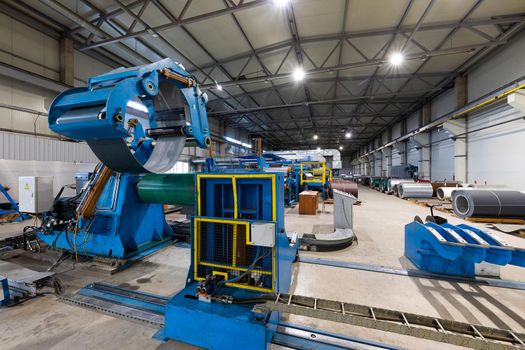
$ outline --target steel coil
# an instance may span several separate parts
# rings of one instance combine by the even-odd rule
[[[462,190],[454,191],[452,198],[452,205],[454,213],[461,218],[472,217],[487,217],[510,218],[525,218],[525,194],[518,191],[502,191],[480,190]]]
[[[415,181],[412,179],[389,179],[388,182],[387,189],[387,193],[392,194],[390,193],[394,193],[394,186],[405,182],[409,183],[413,183]]]
[[[338,190],[347,193],[351,194],[355,197],[358,198],[358,186],[356,182],[348,180],[337,180],[333,179],[330,184],[333,191],[334,190]]]
[[[428,198],[432,197],[433,193],[433,189],[431,183],[427,182],[415,182],[413,183],[402,183],[398,184],[398,192],[400,198]]]
[[[466,188],[462,187],[438,187],[436,191],[436,195],[439,199],[443,201],[450,200],[454,191],[461,190],[471,190],[474,188],[468,187]]]
[[[437,196],[437,189],[441,187],[458,187],[459,185],[459,183],[455,181],[448,181],[450,182],[444,181],[435,181],[431,182],[433,189],[433,196]]]

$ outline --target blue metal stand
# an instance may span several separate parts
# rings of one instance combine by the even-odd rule
[[[30,219],[32,217],[26,213],[20,212],[18,204],[10,195],[3,185],[1,183],[0,185],[0,193],[2,193],[6,198],[10,204],[11,208],[8,210],[0,210],[0,216],[2,216],[14,213],[18,213],[18,216],[14,219],[6,221],[8,222],[12,222],[14,221],[19,222]]]
[[[525,249],[512,247],[502,241],[494,235],[471,226],[463,224],[455,226],[447,223],[440,225],[430,222],[423,224],[415,221],[405,225],[405,256],[411,260],[419,269],[440,274],[475,277],[475,263],[486,262],[499,265],[504,265],[508,264],[525,267]]]

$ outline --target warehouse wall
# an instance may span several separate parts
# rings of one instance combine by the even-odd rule
[[[494,184],[506,184],[510,187],[525,190],[525,186],[521,184],[525,175],[525,164],[519,158],[525,150],[525,120],[521,119],[504,125],[494,127],[495,124],[508,120],[522,117],[523,114],[504,103],[504,107],[494,108],[478,113],[471,113],[467,118],[467,181],[472,182]],[[479,64],[467,74],[467,88],[468,102],[472,102],[513,81],[525,77],[525,62],[522,58],[522,54],[525,50],[525,32],[511,41],[506,47],[487,57],[483,63]],[[430,168],[432,180],[454,179],[455,144],[449,132],[441,127],[436,127],[431,132],[431,164]],[[447,114],[456,110],[456,95],[453,88],[446,91],[431,101],[431,120],[435,120]],[[406,131],[410,132],[420,126],[419,112],[410,115],[406,121]],[[408,163],[417,165],[419,156],[414,144],[409,142]],[[392,139],[399,137],[403,134],[401,123],[397,123],[391,126]],[[394,147],[392,157],[392,165],[400,165],[401,158]],[[376,147],[369,148],[363,147],[360,152],[361,155],[374,150]],[[485,130],[473,132],[480,128]]]
[[[525,190],[524,180],[525,176],[525,162],[522,161],[525,152],[525,115],[508,105],[504,105],[469,118],[468,128],[469,132],[468,141],[467,176],[468,182],[486,184],[503,184],[516,189]],[[494,124],[519,118],[519,120],[497,126],[485,128]]]

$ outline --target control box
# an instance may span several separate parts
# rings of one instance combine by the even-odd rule
[[[51,211],[53,207],[53,177],[49,176],[21,176],[19,179],[19,208],[21,212],[31,213],[36,214]]]
[[[252,244],[257,246],[272,247],[275,245],[275,223],[259,223],[255,222],[251,224],[251,240]]]

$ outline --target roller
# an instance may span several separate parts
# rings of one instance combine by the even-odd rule
[[[355,197],[358,198],[358,186],[356,182],[347,180],[337,180],[333,179],[330,183],[332,190],[338,190],[347,193],[351,194]]]
[[[402,183],[398,184],[398,192],[400,198],[431,198],[433,193],[433,189],[431,183],[427,182],[416,182],[412,183]]]
[[[389,179],[388,182],[387,192],[388,194],[392,194],[394,191],[394,186],[398,184],[406,182],[408,183],[412,183],[415,181],[412,179]]]
[[[452,205],[454,213],[461,218],[472,217],[488,217],[511,218],[525,218],[525,194],[518,191],[501,191],[479,190],[472,190],[468,191],[463,189],[455,191],[452,196]]]
[[[195,176],[194,174],[147,174],[141,179],[137,185],[138,196],[142,202],[180,205],[185,206],[194,206],[196,193]]]

